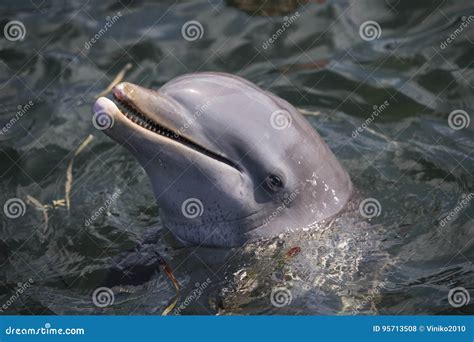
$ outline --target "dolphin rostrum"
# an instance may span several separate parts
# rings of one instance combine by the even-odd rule
[[[124,146],[138,159],[150,178],[163,221],[177,239],[188,245],[231,247],[240,245],[250,239],[275,236],[285,232],[307,227],[330,217],[342,210],[351,196],[352,184],[348,175],[323,140],[304,117],[288,102],[244,79],[230,74],[205,72],[185,75],[170,81],[157,90],[151,90],[126,82],[118,84],[113,90],[114,101],[104,97],[99,98],[94,105],[94,120],[108,136]]]

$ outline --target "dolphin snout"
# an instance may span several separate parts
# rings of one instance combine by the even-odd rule
[[[130,94],[132,93],[130,84],[126,82],[122,82],[114,86],[112,90],[112,95],[113,93],[114,97],[120,101],[125,101]]]
[[[105,113],[109,115],[113,115],[117,109],[117,108],[114,102],[113,102],[109,99],[105,97],[99,97],[94,104],[93,109],[94,114],[98,115],[100,113]]]
[[[109,99],[105,97],[100,97],[95,101],[93,108],[93,113],[92,122],[95,128],[100,130],[109,135],[110,135],[115,125],[120,123],[120,112],[115,103]]]

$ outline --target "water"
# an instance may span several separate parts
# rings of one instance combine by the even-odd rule
[[[159,267],[160,256],[170,265],[181,286],[177,314],[462,314],[474,312],[472,301],[456,309],[448,300],[450,288],[461,287],[474,296],[474,245],[472,196],[473,188],[473,124],[457,123],[465,128],[452,129],[448,115],[458,109],[457,118],[471,119],[474,112],[474,20],[474,7],[465,1],[302,1],[210,1],[146,3],[76,3],[29,1],[3,1],[1,17],[2,28],[11,20],[21,20],[27,31],[23,40],[0,39],[0,126],[9,128],[0,135],[1,204],[14,197],[25,202],[24,215],[13,219],[2,214],[0,237],[0,303],[8,304],[2,313],[43,314],[160,314],[175,298],[172,282]],[[203,70],[223,71],[240,75],[281,96],[302,110],[347,169],[358,191],[347,211],[332,221],[321,223],[317,229],[249,244],[243,249],[227,251],[212,249],[175,248],[162,224],[147,178],[133,157],[91,125],[91,107],[96,97],[128,62],[133,64],[124,79],[148,87],[156,87],[181,74]],[[61,204],[48,208],[48,223],[31,196],[45,206],[64,198],[68,166],[80,144],[92,133],[94,139],[74,159],[70,210]],[[92,302],[93,291],[106,284],[114,295],[114,304],[100,308]],[[378,200],[379,216],[369,219],[360,216],[359,203],[368,197]],[[185,40],[180,29],[189,20],[196,20],[203,26],[202,38]],[[361,40],[359,26],[370,19],[381,26],[380,38]],[[117,261],[142,260],[128,277],[117,271]],[[89,226],[84,223],[111,197],[115,198]],[[104,31],[107,16],[112,24]],[[215,261],[227,257],[225,265]],[[151,243],[141,244],[145,236]],[[17,297],[18,288],[26,289]]]

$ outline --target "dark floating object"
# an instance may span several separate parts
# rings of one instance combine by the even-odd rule
[[[291,258],[295,256],[301,252],[301,248],[297,246],[287,250],[289,251],[285,254],[285,258]]]

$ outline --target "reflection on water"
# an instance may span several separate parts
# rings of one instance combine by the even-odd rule
[[[128,3],[105,2],[83,5],[79,3],[12,1],[1,14],[2,27],[12,20],[22,21],[26,31],[23,40],[0,39],[1,62],[0,141],[1,204],[15,197],[25,202],[24,213],[15,219],[3,215],[0,233],[0,304],[9,302],[7,313],[57,313],[160,314],[175,298],[174,288],[160,265],[161,257],[169,263],[181,285],[178,313],[223,314],[372,314],[473,313],[472,303],[456,308],[448,300],[449,289],[461,287],[474,294],[474,248],[472,194],[473,147],[474,75],[472,70],[474,51],[474,8],[466,2],[422,1],[215,1]],[[236,73],[290,101],[303,112],[347,168],[358,191],[346,213],[313,229],[265,241],[251,242],[242,249],[228,250],[177,248],[162,225],[148,179],[134,158],[91,125],[91,107],[94,99],[127,63],[133,63],[125,78],[146,87],[158,87],[174,77],[188,72],[209,70]],[[95,138],[74,160],[70,210],[56,201],[63,199],[69,164],[81,142],[91,133]],[[102,285],[112,289],[114,304],[102,307],[93,304],[92,293]],[[359,213],[359,203],[366,198],[377,199],[379,215],[368,219]],[[194,19],[202,25],[202,38],[183,39],[182,25]],[[31,278],[32,282],[19,299],[12,297]],[[90,217],[107,203],[102,213],[90,221]],[[371,31],[359,30],[373,20]],[[48,206],[46,224],[42,205]]]

